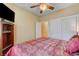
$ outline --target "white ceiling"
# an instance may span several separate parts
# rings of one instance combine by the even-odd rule
[[[43,15],[47,15],[54,12],[59,10],[70,6],[74,4],[75,3],[48,3],[51,5],[55,7],[55,9],[53,10],[45,10],[43,13]],[[30,5],[31,7],[34,3],[16,3],[16,5],[22,7],[20,8],[24,8],[37,15],[40,16],[40,11],[39,7],[34,8],[30,8]],[[35,3],[35,4],[36,4],[37,3]]]

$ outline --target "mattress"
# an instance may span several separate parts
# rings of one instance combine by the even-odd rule
[[[11,48],[9,50],[5,55],[6,56],[67,56],[68,55],[65,51],[66,47],[65,49],[67,42],[67,41],[57,39],[47,38],[38,38],[34,40],[27,41],[23,43],[15,45]]]

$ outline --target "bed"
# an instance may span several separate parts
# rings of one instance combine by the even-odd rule
[[[9,49],[9,51],[4,55],[7,56],[69,56],[69,54],[65,52],[67,43],[67,41],[55,39],[49,38],[37,38],[39,39],[27,41],[21,44],[18,44]]]

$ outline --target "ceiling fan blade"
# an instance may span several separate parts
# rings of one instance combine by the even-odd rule
[[[53,6],[47,5],[47,7],[48,9],[53,10],[55,8]]]
[[[33,8],[39,6],[41,4],[36,4],[38,5],[34,5],[29,8]]]
[[[40,11],[41,15],[43,12],[41,9]]]

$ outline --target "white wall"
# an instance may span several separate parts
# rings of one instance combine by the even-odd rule
[[[21,43],[28,40],[33,39],[36,37],[35,34],[35,25],[37,24],[35,24],[37,20],[38,22],[39,18],[39,17],[24,9],[17,6],[13,4],[9,4],[11,3],[7,4],[4,4],[7,6],[15,12],[15,44]]]

